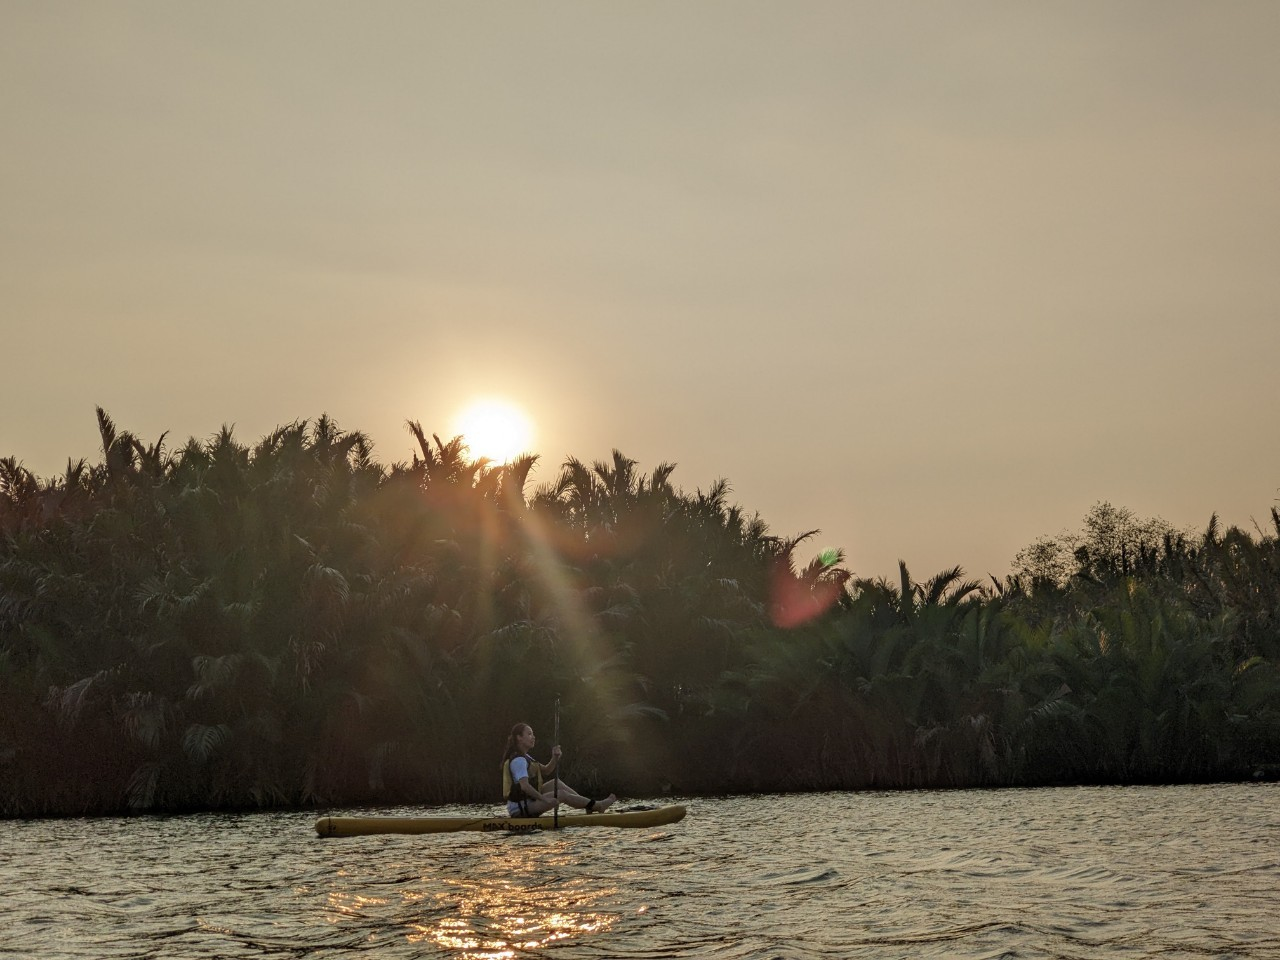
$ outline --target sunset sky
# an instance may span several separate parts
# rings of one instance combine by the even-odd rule
[[[1199,530],[1216,511],[1225,523],[1264,522],[1280,491],[1280,2],[536,2],[4,2],[0,6],[0,452],[49,477],[73,458],[98,458],[95,404],[143,439],[206,437],[228,423],[247,444],[281,424],[326,413],[370,436],[382,463],[411,458],[410,418],[447,438],[473,399],[505,399],[533,424],[534,485],[551,481],[564,458],[605,459],[616,446],[646,470],[673,460],[677,485],[691,491],[727,477],[736,500],[784,536],[820,527],[809,552],[843,546],[857,575],[893,575],[901,557],[919,580],[956,564],[975,577],[1004,576],[1021,546],[1071,527],[1100,499]]]

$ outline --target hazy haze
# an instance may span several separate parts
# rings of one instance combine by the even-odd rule
[[[370,435],[382,463],[411,458],[407,418],[443,435],[471,397],[494,392],[522,405],[537,425],[535,484],[551,480],[565,456],[603,460],[615,446],[649,470],[665,459],[680,464],[672,479],[690,491],[727,476],[735,499],[784,535],[821,527],[812,547],[843,546],[857,574],[892,574],[900,557],[920,580],[947,566],[1003,576],[1019,547],[1077,522],[1101,499],[1183,526],[1264,518],[1280,489],[1280,56],[1280,3],[1249,3],[470,3],[386,2],[2,2],[0,10],[0,450],[45,477],[98,452],[94,404],[144,439],[206,437],[228,422],[245,443],[284,423],[325,413]]]

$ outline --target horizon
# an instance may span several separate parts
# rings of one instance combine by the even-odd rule
[[[1075,524],[1068,525],[1056,531],[1046,531],[1019,547],[1019,551],[1047,538],[1060,539],[1086,535],[1086,519],[1099,507],[1113,507],[1122,514],[1126,514],[1139,526],[1152,522],[1166,526],[1177,533],[1193,536],[1203,532],[1213,520],[1223,530],[1236,526],[1251,534],[1267,535],[1260,521],[1252,516],[1246,525],[1224,520],[1215,510],[1200,527],[1193,524],[1173,524],[1158,516],[1145,516],[1123,504],[1113,504],[1109,501],[1101,500],[1094,502]],[[534,449],[523,447],[512,448],[512,455],[506,459],[471,451],[464,442],[469,461],[485,460],[489,468],[500,468],[519,456],[534,456],[535,462],[525,486],[526,497],[531,498],[545,485],[551,485],[559,476],[548,471],[558,471],[572,458],[591,466],[601,463],[611,466],[607,458],[591,458],[575,457],[571,454],[547,467],[547,475],[539,479],[534,476],[540,468],[547,464],[547,458]],[[160,442],[169,455],[175,455],[190,443],[206,444],[215,441],[222,431],[229,430],[236,441],[250,449],[269,434],[270,430],[261,436],[247,437],[237,434],[234,424],[223,424],[217,431],[203,438],[193,435],[181,440],[166,431],[159,437],[135,437],[145,445]],[[959,566],[965,577],[1000,581],[1013,572],[1014,556],[1009,557],[1009,569],[999,574],[989,571],[984,574],[977,574],[955,564],[928,571],[916,571],[907,564],[914,580],[922,582],[935,574],[942,573]],[[372,462],[387,471],[406,466],[421,453],[414,441],[408,458],[386,460],[380,457],[377,445],[365,434]],[[811,549],[797,549],[797,558],[821,558],[828,566],[832,561],[825,559],[836,551],[845,551],[838,545],[818,548],[810,545]],[[769,519],[746,503],[738,503],[747,515],[759,514],[771,535],[784,538],[801,534],[807,531],[784,531],[776,529]],[[894,579],[898,574],[896,570],[873,573],[851,570],[855,577],[868,579],[887,578]],[[448,443],[456,439],[466,439],[464,434],[442,434],[426,428],[424,435]],[[673,476],[672,480],[675,491],[690,494],[704,490],[704,486],[686,486]],[[303,423],[310,430],[321,417],[312,417],[277,424],[274,429]],[[81,459],[87,464],[102,463],[100,445],[97,457],[69,458],[66,462],[67,469]],[[344,434],[363,433],[358,427],[350,428],[330,418],[335,428]],[[658,464],[636,463],[640,476],[650,474]],[[45,481],[56,479],[62,472],[42,473],[32,470],[36,477]],[[474,414],[474,408],[461,410],[459,420],[464,420],[469,412]],[[129,431],[126,425],[115,423],[113,418],[114,425],[118,431]],[[16,458],[20,467],[31,469],[20,458]],[[1268,509],[1267,516],[1278,507]],[[110,418],[110,411],[103,410],[105,414]],[[729,488],[732,494],[732,483],[730,479]],[[625,456],[627,451],[617,451]],[[899,563],[907,563],[901,557]],[[406,432],[410,432],[406,421]]]

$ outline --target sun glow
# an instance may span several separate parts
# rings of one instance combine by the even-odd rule
[[[462,436],[472,458],[486,458],[495,463],[506,463],[522,453],[529,452],[533,434],[532,424],[523,411],[502,399],[484,398],[473,402],[457,416],[454,433]]]

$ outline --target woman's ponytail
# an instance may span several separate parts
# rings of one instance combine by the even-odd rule
[[[520,753],[516,743],[517,738],[522,735],[529,725],[523,722],[519,722],[514,725],[507,739],[504,755],[504,761],[509,761]]]

